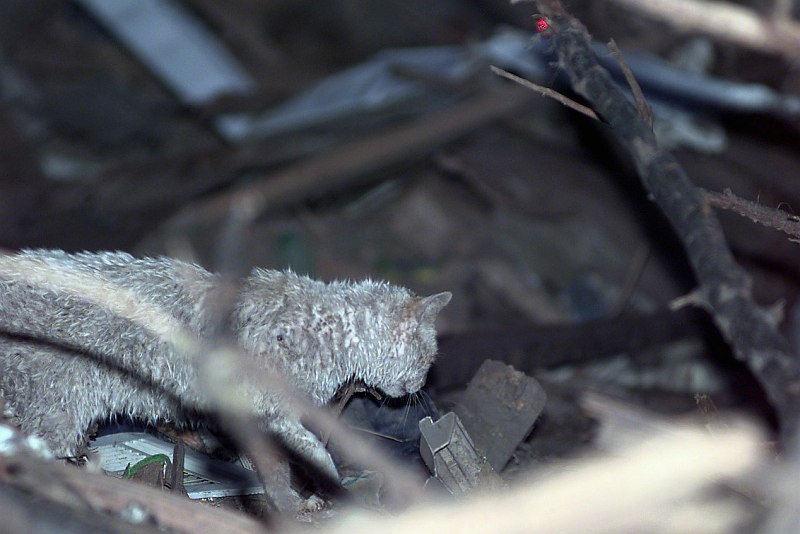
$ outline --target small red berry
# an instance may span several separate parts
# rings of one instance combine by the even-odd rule
[[[538,19],[537,18],[536,27],[537,32],[542,32],[548,29],[549,27],[549,23],[547,19],[543,17]]]

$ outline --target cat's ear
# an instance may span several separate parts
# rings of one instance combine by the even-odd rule
[[[422,298],[418,302],[416,308],[416,315],[419,324],[427,323],[432,325],[440,311],[449,303],[452,297],[452,293],[448,292],[442,292],[437,294]]]

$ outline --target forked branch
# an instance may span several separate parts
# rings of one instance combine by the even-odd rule
[[[609,125],[621,144],[630,152],[644,186],[669,220],[684,247],[698,284],[695,294],[709,310],[716,325],[732,348],[736,357],[746,363],[763,388],[779,417],[784,438],[791,438],[797,433],[800,416],[800,359],[794,356],[786,339],[778,332],[775,319],[769,311],[756,304],[752,297],[752,282],[748,274],[735,262],[709,201],[691,181],[673,156],[659,147],[652,131],[597,60],[591,48],[589,35],[583,25],[565,11],[558,0],[536,0],[539,12],[548,18],[550,34],[558,50],[560,65],[569,75],[574,90],[588,101],[599,116]]]

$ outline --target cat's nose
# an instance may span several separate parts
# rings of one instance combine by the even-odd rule
[[[405,394],[411,394],[415,393],[420,390],[423,386],[425,382],[425,377],[422,378],[406,381],[403,387]]]
[[[404,396],[408,393],[403,385],[398,384],[396,385],[388,386],[380,388],[383,393],[387,396],[392,398]]]

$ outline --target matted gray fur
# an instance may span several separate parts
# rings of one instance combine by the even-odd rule
[[[209,305],[220,286],[220,277],[197,266],[166,257],[141,259],[119,252],[69,254],[59,250],[32,250],[0,258],[0,332],[0,394],[5,402],[5,413],[23,430],[44,439],[58,456],[75,455],[92,423],[122,414],[152,422],[159,419],[181,422],[182,408],[205,409],[207,401],[199,389],[197,368],[191,356],[178,349],[175,341],[185,330],[208,342],[215,322]],[[419,391],[437,352],[434,320],[452,296],[446,292],[422,298],[401,287],[374,281],[325,283],[289,272],[255,268],[243,284],[230,322],[241,346],[266,370],[277,372],[319,406],[329,401],[343,383],[355,378],[394,397]],[[324,445],[267,391],[252,389],[248,399],[255,414],[292,449],[334,477],[337,472]]]

